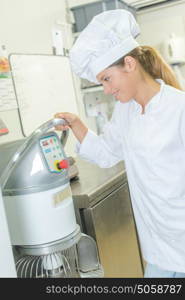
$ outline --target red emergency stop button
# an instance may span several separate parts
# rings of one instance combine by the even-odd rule
[[[68,161],[64,159],[65,160],[60,161],[57,165],[58,169],[67,169],[69,165]]]

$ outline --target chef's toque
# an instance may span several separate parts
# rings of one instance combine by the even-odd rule
[[[116,9],[103,12],[95,16],[87,26],[80,34],[71,49],[69,55],[70,60],[73,71],[80,77],[88,80],[92,82],[98,83],[96,76],[102,71],[135,48],[140,45],[134,40],[140,33],[139,25],[137,23],[133,15],[129,11],[122,9]]]

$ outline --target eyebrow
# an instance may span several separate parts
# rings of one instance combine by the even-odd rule
[[[101,76],[99,80],[100,81],[102,81],[105,77],[109,76],[105,74]]]
[[[103,75],[97,80],[102,81],[104,76],[104,75]]]

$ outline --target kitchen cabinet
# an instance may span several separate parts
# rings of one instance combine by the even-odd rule
[[[130,197],[126,174],[124,167],[122,163],[110,169],[101,169],[94,165],[78,159],[77,164],[79,171],[79,180],[71,184],[77,220],[80,225],[83,232],[93,237],[96,241],[100,258],[100,261],[104,269],[105,277],[119,277],[123,278],[136,277],[143,278],[143,261],[141,255],[140,248]]]

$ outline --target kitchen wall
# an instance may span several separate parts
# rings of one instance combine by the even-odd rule
[[[169,34],[173,32],[178,35],[185,36],[185,1],[184,1],[177,3],[179,2],[171,3],[170,5],[160,6],[150,9],[146,9],[137,13],[137,20],[140,25],[141,29],[141,34],[139,40],[140,42],[155,46],[159,48],[160,47],[160,43],[164,41]]]
[[[34,0],[30,1],[26,0],[0,0],[1,13],[0,24],[0,40],[1,44],[6,44],[8,52],[44,53],[48,54],[52,53],[51,50],[52,41],[51,38],[51,29],[56,19],[65,20],[66,17],[65,2],[64,0]]]
[[[66,0],[34,0],[30,1],[20,0],[0,0],[1,15],[0,22],[0,45],[6,45],[7,54],[13,53],[38,54],[52,54],[52,36],[51,32],[56,20],[62,23],[68,21],[68,16],[66,8]],[[0,137],[0,143],[11,141],[23,138],[18,111],[17,109],[12,109],[7,111],[0,111],[0,116],[9,129],[9,134]],[[70,134],[70,143],[66,144],[68,155],[74,155],[74,147],[75,139]],[[72,38],[71,32],[68,37]]]
[[[155,8],[150,9],[146,9],[142,11],[137,14],[137,20],[139,24],[141,29],[141,34],[139,38],[138,36],[138,40],[141,44],[150,45],[156,47],[160,51],[163,56],[165,54],[162,50],[162,45],[165,40],[169,38],[170,34],[174,34],[178,37],[183,37],[185,40],[185,1],[178,1],[180,2],[175,2],[168,5],[163,6],[159,6]],[[179,68],[184,81],[185,75],[185,65],[181,65]],[[183,89],[185,88],[184,84]]]

